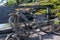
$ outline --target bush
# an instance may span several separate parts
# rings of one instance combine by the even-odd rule
[[[16,0],[8,0],[8,3],[7,3],[9,6],[14,4],[17,3]]]

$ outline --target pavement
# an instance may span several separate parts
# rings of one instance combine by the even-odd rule
[[[38,32],[31,35],[31,39],[34,40],[60,40],[60,36],[50,33],[45,33],[41,31],[38,31]]]
[[[28,39],[29,40],[60,40],[60,36],[50,33],[45,33],[40,30],[41,29],[36,29],[35,31],[34,29],[34,34],[31,30],[31,34]],[[0,30],[8,29],[11,28],[8,24],[0,24]],[[9,34],[0,34],[0,40],[4,40],[7,36]],[[7,25],[8,25],[8,26],[7,27]]]
[[[41,36],[41,35],[35,34],[36,37],[33,37],[32,40],[60,40],[60,36],[57,35],[54,35],[54,34],[46,34]],[[33,35],[34,36],[34,34]],[[37,36],[36,35],[37,35]],[[40,37],[39,37],[40,36]]]
[[[60,40],[60,36],[53,34],[49,33],[45,33],[41,31],[36,32],[38,33],[34,33],[29,36],[28,40]],[[4,40],[7,36],[7,34],[4,34],[0,35],[0,40]]]

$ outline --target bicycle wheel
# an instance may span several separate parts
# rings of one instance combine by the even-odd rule
[[[60,24],[58,25],[53,25],[53,31],[51,31],[55,34],[60,35]]]
[[[52,33],[52,25],[45,25],[47,26],[40,27],[40,30],[46,33]]]

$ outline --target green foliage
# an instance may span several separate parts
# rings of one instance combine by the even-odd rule
[[[53,3],[44,1],[42,1],[41,0],[40,5],[53,5]]]
[[[8,0],[8,3],[7,3],[9,6],[13,4],[17,3],[16,0]]]
[[[58,9],[60,9],[60,5],[55,7]]]
[[[50,2],[54,3],[55,2],[59,0],[50,0]]]
[[[58,25],[59,24],[59,20],[57,19],[55,19],[54,22],[55,25]]]
[[[60,7],[60,0],[40,0],[42,1],[39,0],[39,4],[42,5],[54,5],[54,9],[51,10],[52,13],[56,13],[56,16],[60,17],[60,12],[57,12],[56,9],[58,9],[59,11]],[[35,5],[36,4],[36,0],[32,0],[32,2],[30,3],[27,2],[30,0],[24,0],[24,3],[27,3],[23,5],[30,6]],[[6,4],[11,5],[16,3],[16,0],[8,0],[8,3]],[[40,10],[35,13],[37,14],[46,13],[46,10]],[[37,3],[38,3],[38,2],[37,1]]]
[[[28,3],[29,0],[24,0],[24,3]]]
[[[35,14],[39,15],[47,13],[46,12],[46,10],[38,10]]]
[[[55,15],[59,17],[60,17],[60,12]]]

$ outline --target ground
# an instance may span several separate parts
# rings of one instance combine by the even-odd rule
[[[41,31],[36,32],[38,33],[31,34],[29,39],[27,40],[60,40],[60,36],[54,34],[48,33],[47,34]],[[2,34],[4,35],[0,35],[0,40],[4,40],[6,38],[7,34]]]

